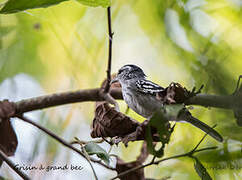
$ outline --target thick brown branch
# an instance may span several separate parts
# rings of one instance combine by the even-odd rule
[[[20,114],[26,112],[47,108],[55,106],[68,104],[72,103],[92,101],[104,101],[105,99],[103,96],[104,93],[100,93],[101,89],[97,88],[96,89],[78,90],[80,91],[59,93],[42,96],[28,99],[26,99],[16,102],[16,113]],[[235,106],[237,106],[237,102],[242,102],[242,97],[236,97],[232,95],[222,96],[216,95],[202,94],[198,94],[185,102],[186,105],[198,105],[208,107],[222,108],[227,109],[231,109]],[[121,90],[120,88],[115,88],[110,90],[110,94],[113,98],[118,99],[122,99],[122,95]]]
[[[242,97],[240,100],[231,95],[224,96],[216,95],[203,94],[199,94],[191,98],[187,101],[184,103],[187,105],[198,105],[208,107],[212,107],[228,109],[232,109],[236,103],[234,102],[238,101],[242,101]]]
[[[104,101],[105,99],[103,96],[104,93],[100,93],[101,89],[97,88],[96,89],[78,90],[80,91],[70,92],[58,93],[47,95],[26,99],[16,102],[16,112],[17,114],[21,114],[25,112],[47,108],[55,106],[68,104],[73,103],[81,102],[94,101]],[[111,96],[116,99],[122,99],[122,96],[121,89],[115,88],[116,89],[111,89],[110,92]]]

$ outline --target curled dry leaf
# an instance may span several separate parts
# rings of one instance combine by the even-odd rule
[[[122,137],[135,131],[136,131],[137,126],[138,127],[140,123],[128,117],[121,113],[116,111],[113,107],[109,106],[109,104],[105,102],[99,102],[101,103],[96,103],[98,104],[96,108],[95,115],[95,117],[93,121],[92,128],[91,136],[94,138],[99,137],[116,137],[114,136]]]
[[[123,137],[127,135],[128,134],[133,133],[140,124],[140,123],[134,120],[120,112],[118,112],[106,102],[102,101],[103,102],[96,102],[95,116],[92,124],[92,128],[91,137],[95,138],[98,137]],[[121,87],[119,83],[113,83],[110,88],[110,89],[119,88]],[[106,80],[102,83],[101,87],[103,88],[106,86],[107,80]],[[112,79],[116,76],[112,75],[111,79]]]
[[[7,156],[11,156],[14,155],[15,152],[17,147],[18,142],[17,139],[16,134],[12,126],[9,118],[15,114],[15,108],[14,103],[8,102],[10,101],[6,100],[0,102],[0,148]]]
[[[189,94],[191,93],[184,87],[183,87],[178,83],[172,83],[165,89],[166,93],[164,99],[164,103],[167,104],[172,104],[176,103],[178,104],[182,103],[190,97]]]

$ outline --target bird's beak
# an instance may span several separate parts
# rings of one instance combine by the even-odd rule
[[[117,77],[116,77],[113,79],[112,80],[110,83],[110,85],[114,83],[119,81]]]

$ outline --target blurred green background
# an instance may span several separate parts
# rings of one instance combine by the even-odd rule
[[[234,91],[238,77],[242,74],[242,0],[236,0],[148,0],[130,1],[112,0],[112,27],[114,32],[112,72],[116,72],[123,65],[129,63],[136,64],[142,67],[150,79],[165,87],[171,82],[178,82],[190,89],[195,86],[206,85],[202,92],[212,94],[229,94]],[[106,75],[108,48],[108,37],[106,9],[101,7],[92,8],[82,5],[76,1],[67,1],[60,4],[46,8],[35,9],[13,14],[0,15],[0,95],[1,99],[17,100],[51,93],[82,89],[99,87]],[[219,144],[209,137],[200,145],[204,147],[215,145],[219,146],[218,150],[196,154],[214,179],[242,179],[242,128],[237,126],[233,113],[227,110],[199,107],[194,107],[193,115],[210,125],[218,124],[216,128],[226,140],[224,144]],[[32,171],[25,172],[35,179],[94,179],[91,170],[84,160],[34,128],[15,119],[14,124],[19,141],[19,146],[15,156],[11,159],[19,164],[30,165],[36,165],[43,164],[47,165],[76,164],[84,166],[84,170],[80,172],[69,172],[54,171],[50,172]],[[90,133],[90,125],[94,116],[94,103],[83,103],[62,106],[32,113],[28,113],[28,116],[70,141],[76,136],[83,140],[91,140]],[[186,158],[167,161],[159,165],[146,168],[145,173],[146,177],[160,179],[166,177],[173,179],[199,179],[193,167],[193,160]],[[186,123],[177,123],[171,141],[165,150],[165,157],[186,152],[192,149],[203,136],[203,132]],[[129,143],[128,149],[121,145],[113,148],[112,153],[117,154],[127,161],[134,160],[138,154],[141,146],[141,142]],[[112,178],[115,174],[95,164],[95,168],[100,179]],[[19,178],[4,164],[0,171],[1,176],[13,179]],[[128,115],[138,120],[143,121],[141,117],[130,110]],[[126,108],[125,102],[120,101],[123,113]],[[108,151],[109,145],[103,142],[102,147]],[[210,168],[222,166],[227,168],[218,169]],[[232,165],[240,168],[236,169],[228,168]],[[111,165],[115,164],[114,158]]]

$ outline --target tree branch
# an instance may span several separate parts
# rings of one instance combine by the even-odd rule
[[[78,149],[74,147],[69,143],[62,138],[56,135],[56,134],[45,128],[33,121],[21,115],[18,115],[17,117],[22,120],[36,127],[50,136],[56,140],[63,145],[72,150],[76,152],[84,158],[89,162],[89,161],[86,157],[84,153],[83,153]],[[113,170],[115,170],[115,168],[110,167],[100,161],[96,160],[92,158],[90,158],[91,161],[95,163],[97,163],[108,169]],[[94,174],[95,176],[95,171]]]
[[[30,179],[26,174],[19,170],[9,158],[0,150],[0,159],[1,159],[9,165],[10,168],[11,166],[11,170],[12,169],[20,176],[25,180],[30,180]]]
[[[108,67],[106,73],[107,71],[107,81],[104,91],[106,94],[109,91],[111,79],[111,71],[112,55],[112,45],[113,35],[111,23],[111,7],[108,7],[107,9],[108,25],[108,29],[109,41],[108,62]]]
[[[94,89],[80,90],[79,91],[71,92],[58,93],[47,95],[37,97],[28,99],[26,99],[16,102],[16,113],[19,114],[26,112],[57,106],[62,105],[73,103],[93,101],[105,101],[104,93],[100,93],[102,89],[98,88]],[[240,96],[226,95],[217,95],[203,94],[199,94],[193,97],[192,97],[185,102],[186,105],[198,105],[207,107],[211,107],[228,109],[232,109],[235,107],[233,106],[238,106],[238,104],[234,102],[242,102],[242,97]],[[110,95],[115,99],[122,99],[122,95],[121,90],[120,88],[115,88],[110,90]]]
[[[194,158],[193,155],[194,153],[199,152],[206,150],[210,150],[218,148],[216,147],[209,147],[196,150],[203,141],[208,134],[206,133],[197,144],[193,149],[186,153],[185,153],[178,155],[173,156],[159,160],[155,161],[155,158],[153,158],[151,162],[144,165],[140,165],[136,167],[130,169],[119,174],[115,177],[110,180],[112,180],[125,176],[130,173],[146,167],[149,166],[156,164],[157,165],[162,162],[167,160],[183,157],[190,157]],[[214,125],[213,129],[215,127]]]
[[[203,94],[199,94],[189,99],[184,103],[187,105],[198,105],[208,107],[214,107],[218,108],[231,109],[235,106],[235,102],[238,101],[241,101],[242,99],[242,98],[239,99],[232,95],[215,95]]]
[[[91,89],[75,91],[66,92],[62,93],[58,93],[47,95],[22,100],[15,103],[16,113],[16,114],[20,114],[31,111],[36,110],[62,105],[73,103],[81,102],[96,101],[105,101],[104,93],[100,93],[102,89],[98,88],[94,89]],[[110,94],[113,98],[118,99],[122,99],[122,96],[121,89],[117,88],[113,89],[111,89]]]
[[[151,162],[144,165],[141,165],[134,168],[132,168],[119,174],[115,177],[110,180],[112,180],[125,176],[130,173],[146,167],[148,166],[155,165],[153,164],[157,165],[162,162],[167,160],[174,159],[182,157],[193,157],[193,154],[199,152],[207,150],[212,150],[217,148],[217,146],[212,147],[202,148],[197,150],[198,147],[205,138],[207,135],[206,133],[203,137],[194,148],[190,151],[189,152],[177,155],[165,158],[164,158],[160,160],[154,161],[153,159]]]
[[[110,180],[112,180],[122,177],[134,171],[136,171],[143,168],[153,165],[156,165],[164,161],[171,160],[169,159],[174,159],[188,156],[191,153],[189,152],[187,153],[181,154],[165,158],[163,158],[163,159],[148,163],[147,164],[138,166],[129,170],[119,174],[115,177]],[[207,150],[212,150],[218,148],[216,146],[212,147],[202,148],[195,151],[193,152],[195,153]]]

